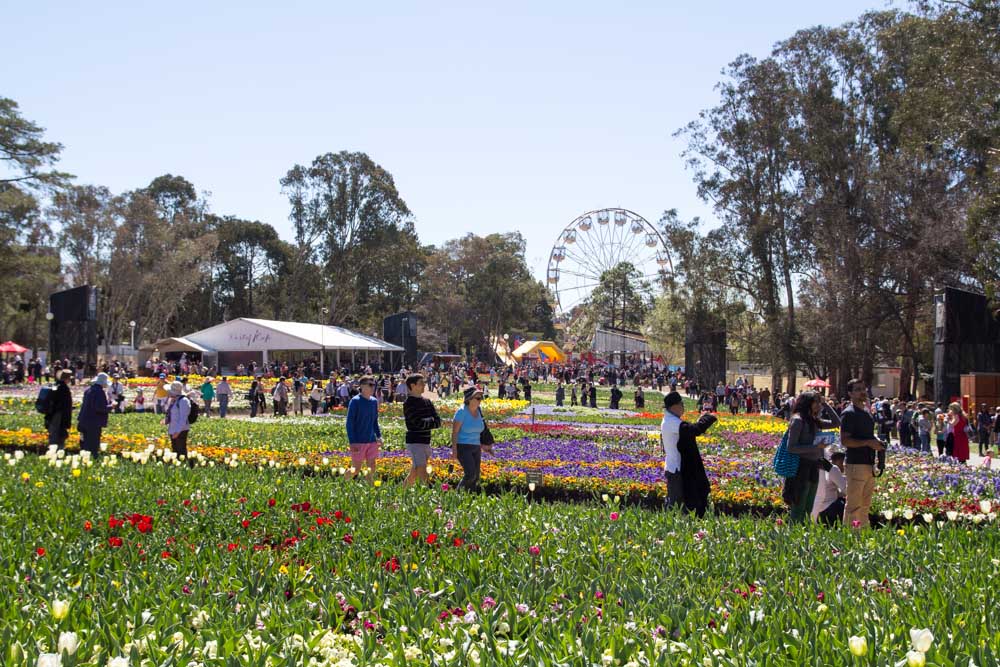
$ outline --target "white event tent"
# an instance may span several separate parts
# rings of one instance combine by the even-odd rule
[[[324,361],[327,352],[335,353],[336,367],[341,367],[341,353],[348,353],[353,364],[355,354],[363,353],[366,366],[372,353],[379,359],[383,353],[402,353],[404,349],[372,336],[368,336],[340,327],[310,323],[278,321],[250,318],[237,318],[206,329],[188,334],[182,337],[162,339],[151,345],[142,346],[144,351],[155,351],[161,354],[171,352],[199,352],[205,360],[214,358],[219,369],[235,368],[236,364],[253,362],[267,364],[270,357],[278,357],[278,353],[314,352],[319,356],[321,372],[325,372]]]

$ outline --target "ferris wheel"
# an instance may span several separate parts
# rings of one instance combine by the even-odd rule
[[[560,234],[551,250],[547,268],[547,284],[553,299],[558,320],[564,322],[571,317],[575,307],[583,303],[599,283],[602,274],[624,262],[631,264],[637,271],[637,282],[661,288],[674,269],[663,237],[646,219],[630,210],[619,208],[607,208],[584,213],[573,220]]]

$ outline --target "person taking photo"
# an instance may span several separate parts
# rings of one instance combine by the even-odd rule
[[[861,379],[852,379],[846,384],[851,403],[841,414],[841,443],[847,450],[845,468],[847,483],[846,499],[843,520],[846,525],[856,530],[869,526],[869,514],[875,486],[874,468],[876,459],[876,452],[885,450],[883,443],[875,437],[875,421],[866,406],[867,396],[867,387]]]

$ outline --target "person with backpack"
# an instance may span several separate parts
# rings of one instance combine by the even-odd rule
[[[90,452],[93,457],[98,456],[102,429],[108,424],[108,414],[111,408],[106,392],[109,385],[109,376],[104,372],[98,374],[91,385],[84,393],[77,421],[77,428],[80,434],[80,450]]]
[[[169,396],[166,408],[166,416],[163,422],[167,429],[171,442],[171,450],[179,456],[187,456],[187,441],[191,422],[197,419],[196,407],[185,394],[185,388],[183,383],[175,380],[169,387]]]
[[[44,388],[45,394],[44,405],[38,410],[45,415],[45,426],[48,432],[48,445],[55,445],[61,449],[65,448],[65,442],[68,436],[68,431],[72,423],[72,396],[68,384],[72,376],[72,372],[68,370],[63,370],[58,373],[55,388]]]
[[[820,430],[837,428],[841,426],[840,418],[820,394],[807,390],[798,396],[787,429],[787,449],[790,454],[799,455],[799,464],[795,476],[786,478],[782,496],[790,509],[789,519],[791,523],[805,523],[810,517],[820,483],[820,470],[830,470],[830,462],[824,458],[825,448],[816,444],[816,435]]]

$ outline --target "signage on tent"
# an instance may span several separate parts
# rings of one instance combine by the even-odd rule
[[[235,343],[244,344],[248,349],[259,344],[267,344],[271,339],[271,334],[258,328],[251,331],[238,331],[229,333],[229,341]]]

